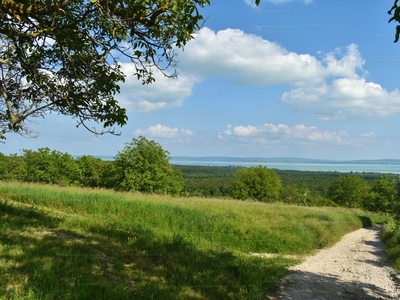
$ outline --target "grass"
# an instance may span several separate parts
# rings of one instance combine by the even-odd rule
[[[385,244],[385,251],[389,259],[393,264],[395,269],[399,272],[400,272],[400,224],[395,222],[392,219],[385,227],[383,234],[383,241]]]
[[[46,185],[0,182],[0,299],[263,299],[268,294],[273,292],[279,280],[288,274],[287,267],[299,262],[288,258],[284,254],[307,255],[320,248],[332,245],[346,233],[361,227],[388,221],[389,218],[356,210],[333,208],[312,208],[273,204],[199,198],[179,198],[76,188],[64,188]],[[251,253],[278,253],[278,257],[264,258],[251,255]]]

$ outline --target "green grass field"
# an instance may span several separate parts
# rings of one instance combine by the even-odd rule
[[[390,218],[351,209],[299,207],[286,205],[199,198],[178,198],[107,191],[32,184],[0,182],[0,299],[7,299],[262,299],[274,290],[278,281],[288,274],[287,267],[300,261],[287,258],[284,254],[307,255],[320,248],[332,245],[347,233],[364,226],[390,221]],[[272,253],[283,254],[272,258],[253,257],[250,253]]]

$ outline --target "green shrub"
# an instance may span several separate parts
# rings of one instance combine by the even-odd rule
[[[282,187],[280,179],[274,171],[260,165],[261,166],[246,168],[242,168],[236,171],[234,175],[235,179],[230,186],[231,192],[231,196],[236,199],[244,200],[249,199],[265,202],[273,202],[279,200],[280,198]]]

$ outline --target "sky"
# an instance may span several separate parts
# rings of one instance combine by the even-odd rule
[[[360,159],[400,159],[400,43],[393,43],[396,23],[387,23],[390,17],[387,12],[393,4],[393,0],[262,0],[258,7],[253,4],[255,0],[211,1],[211,5],[200,10],[206,21],[202,28],[186,46],[183,51],[177,49],[178,79],[168,79],[156,73],[156,83],[143,87],[132,74],[133,66],[123,62],[123,69],[127,75],[117,99],[128,112],[128,125],[115,129],[121,136],[105,135],[97,137],[82,128],[77,128],[75,119],[53,114],[32,123],[31,128],[41,134],[35,138],[25,138],[15,134],[7,134],[5,144],[0,144],[0,152],[5,154],[18,153],[22,149],[36,149],[44,147],[76,155],[113,156],[124,148],[124,144],[141,135],[157,142],[173,156],[286,157],[347,160]]]

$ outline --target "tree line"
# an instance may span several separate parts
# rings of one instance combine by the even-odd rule
[[[112,161],[105,161],[89,155],[74,158],[70,154],[39,147],[38,151],[23,149],[20,154],[5,155],[0,153],[0,180],[13,180],[72,186],[113,189],[119,191],[136,191],[144,193],[165,194],[176,196],[192,196],[229,198],[265,202],[281,202],[289,204],[312,206],[342,206],[352,208],[359,208],[377,212],[392,213],[397,211],[400,198],[400,181],[386,175],[368,174],[363,177],[354,174],[340,175],[334,172],[301,172],[272,170],[264,166],[246,167],[173,166],[169,163],[169,152],[163,149],[160,144],[141,136],[125,144],[124,149],[118,152]]]
[[[123,150],[117,153],[113,161],[104,161],[99,158],[88,155],[75,158],[68,154],[46,148],[40,148],[36,151],[23,149],[20,155],[12,154],[8,156],[0,153],[0,180],[17,180],[21,181],[84,187],[114,189],[120,191],[136,191],[144,193],[179,195],[183,185],[182,173],[169,164],[169,153],[163,149],[160,145],[141,136],[126,144]]]

